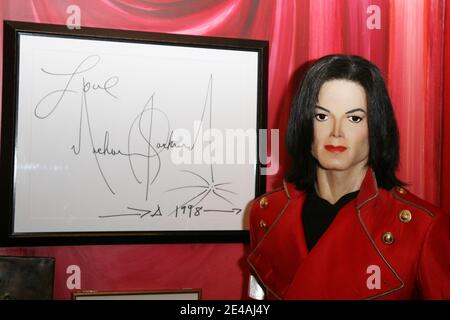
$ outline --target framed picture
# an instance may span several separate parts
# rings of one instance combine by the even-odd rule
[[[265,179],[261,172],[263,165],[259,153],[260,131],[266,127],[268,51],[268,41],[192,36],[90,28],[70,30],[64,26],[4,21],[3,96],[1,150],[1,205],[0,228],[1,246],[133,243],[207,242],[244,242],[248,240],[248,222],[244,214],[246,205],[265,190]]]
[[[54,276],[55,270],[55,257],[17,256],[0,256],[0,300],[49,300],[53,299]]]
[[[96,292],[90,291],[78,292],[74,292],[72,296],[73,300],[201,300],[201,289],[181,289],[179,290],[147,291],[113,292]]]

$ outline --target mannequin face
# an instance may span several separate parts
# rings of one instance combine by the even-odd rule
[[[314,125],[314,140],[312,146],[312,154],[318,162],[320,167],[326,170],[348,171],[354,168],[367,165],[369,153],[369,137],[367,117],[367,102],[365,90],[360,84],[347,80],[339,79],[325,82],[320,89],[315,110]]]

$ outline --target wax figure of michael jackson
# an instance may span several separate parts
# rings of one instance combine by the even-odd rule
[[[286,143],[293,164],[281,187],[254,200],[250,207],[251,252],[248,257],[251,275],[249,289],[250,296],[256,299],[268,298],[283,299],[450,299],[450,215],[410,193],[395,175],[399,160],[399,136],[391,102],[379,69],[372,63],[360,57],[344,55],[331,55],[317,60],[308,70],[295,97],[289,121]]]

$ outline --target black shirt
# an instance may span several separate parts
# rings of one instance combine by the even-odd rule
[[[311,250],[323,234],[328,228],[339,211],[339,210],[358,195],[359,191],[349,193],[341,197],[335,204],[331,204],[326,200],[319,197],[314,189],[313,191],[307,193],[302,212],[302,220],[306,242],[309,252]]]

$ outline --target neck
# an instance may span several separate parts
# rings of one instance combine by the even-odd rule
[[[328,170],[318,167],[317,170],[316,191],[318,196],[326,200],[332,204],[336,203],[342,196],[351,192],[354,192],[359,190],[363,181],[368,168],[366,165],[361,165],[355,167],[350,170],[341,171],[333,170]]]

